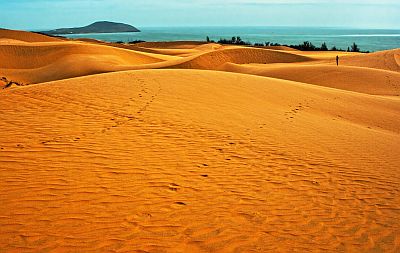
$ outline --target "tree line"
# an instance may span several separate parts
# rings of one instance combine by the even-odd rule
[[[236,45],[253,46],[258,47],[281,46],[284,46],[292,48],[303,51],[337,51],[358,52],[369,53],[369,51],[362,51],[356,43],[354,43],[347,48],[347,50],[345,49],[338,48],[334,46],[329,49],[325,41],[320,45],[322,46],[317,46],[312,43],[308,41],[304,41],[303,43],[296,45],[291,45],[276,43],[269,42],[261,43],[252,43],[247,41],[243,41],[239,35],[230,39],[221,38],[217,43],[221,44]],[[205,40],[209,43],[216,43],[207,36]]]

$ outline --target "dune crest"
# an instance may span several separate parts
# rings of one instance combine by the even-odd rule
[[[317,85],[339,89],[346,90],[375,95],[379,95],[400,96],[400,73],[396,72],[369,68],[348,66],[316,65],[294,65],[280,64],[272,66],[256,65],[246,65],[228,64],[224,66],[223,70],[233,72],[250,74],[276,78]]]
[[[341,59],[341,64],[345,65],[354,66],[366,67],[371,68],[387,70],[391,71],[400,72],[400,59],[399,61],[400,53],[400,49],[392,49],[394,50],[389,50],[362,55],[353,56],[349,57],[345,57]]]
[[[205,69],[210,70],[217,70],[221,68],[224,64],[229,63],[245,64],[248,63],[261,63],[265,64],[278,63],[287,63],[302,62],[311,61],[312,59],[307,57],[293,54],[286,52],[264,49],[253,48],[237,47],[239,48],[234,47],[215,51],[207,52],[198,56],[194,56],[189,60],[183,63],[172,66],[175,68]]]
[[[129,66],[133,66],[161,62],[168,57],[149,53],[129,50],[101,45],[89,44],[74,42],[57,42],[55,43],[4,44],[0,44],[0,75],[4,75],[26,83],[37,83],[69,78],[86,75],[117,71],[129,69]]]
[[[32,42],[51,42],[62,41],[61,39],[40,34],[29,32],[15,30],[11,30],[5,29],[0,28],[0,39],[12,39],[17,41]]]

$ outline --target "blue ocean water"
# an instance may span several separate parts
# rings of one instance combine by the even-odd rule
[[[269,42],[284,44],[299,44],[305,41],[309,41],[318,46],[320,46],[325,41],[330,49],[333,45],[339,48],[346,49],[354,42],[364,51],[377,51],[396,48],[400,48],[400,30],[386,29],[359,29],[337,28],[296,27],[140,27],[141,32],[137,33],[88,34],[76,35],[63,35],[72,38],[92,38],[105,41],[113,42],[120,41],[127,42],[136,40],[153,41],[201,40],[205,40],[207,36],[216,41],[222,38],[230,38],[233,36],[240,36],[244,41],[264,43]]]

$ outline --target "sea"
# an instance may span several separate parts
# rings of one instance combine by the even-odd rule
[[[362,51],[378,51],[396,48],[400,48],[400,29],[365,29],[343,28],[294,27],[262,27],[258,26],[256,27],[138,27],[142,32],[134,33],[119,33],[97,34],[70,34],[62,36],[72,38],[91,38],[111,42],[129,42],[138,40],[149,41],[205,41],[207,36],[212,40],[217,41],[222,38],[230,39],[234,36],[239,36],[244,41],[255,43],[263,43],[267,42],[291,45],[298,44],[308,41],[319,47],[323,42],[327,43],[329,49],[334,46],[345,50],[355,42]]]

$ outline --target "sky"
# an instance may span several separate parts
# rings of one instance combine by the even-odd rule
[[[2,15],[0,22],[0,27],[11,29],[34,30],[84,26],[97,21],[110,21],[127,23],[138,27],[193,26],[300,26],[366,28],[389,28],[400,29],[400,0],[382,0],[378,1],[362,0],[262,0],[128,0],[0,0],[0,8]]]

